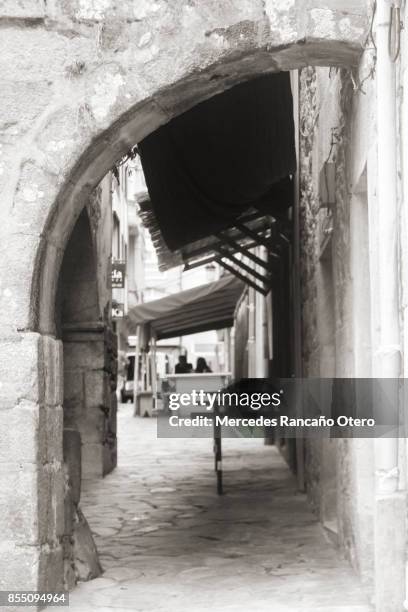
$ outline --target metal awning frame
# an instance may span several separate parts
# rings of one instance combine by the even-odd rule
[[[262,231],[257,232],[245,225],[246,219],[236,222],[232,227],[240,233],[237,238],[233,238],[225,232],[220,232],[214,236],[214,244],[211,245],[212,255],[198,259],[200,253],[208,253],[208,246],[184,256],[185,271],[216,262],[229,272],[263,295],[268,295],[278,277],[278,269],[281,259],[282,250],[290,246],[290,239],[275,218],[266,218],[267,225]],[[267,249],[268,257],[267,262],[254,254],[251,249],[258,246],[263,246]],[[236,256],[239,253],[259,269],[255,269]],[[261,273],[259,268],[263,268],[266,273]]]

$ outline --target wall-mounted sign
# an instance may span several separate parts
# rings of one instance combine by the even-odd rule
[[[124,304],[115,302],[112,305],[112,319],[122,319],[124,316]]]
[[[112,288],[124,288],[125,286],[126,265],[124,261],[112,261],[111,276],[111,284]]]

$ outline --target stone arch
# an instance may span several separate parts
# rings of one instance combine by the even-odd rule
[[[64,582],[69,588],[73,587],[78,577],[96,577],[101,572],[91,532],[79,507],[82,479],[91,476],[101,476],[103,471],[103,438],[105,414],[101,408],[110,398],[104,398],[104,327],[99,318],[99,297],[97,279],[96,251],[88,213],[85,207],[77,219],[66,246],[59,276],[55,312],[55,327],[57,337],[62,340],[63,354],[63,459],[65,479],[64,496],[64,513],[63,556]]]
[[[81,467],[82,478],[100,477],[111,471],[116,464],[116,397],[112,390],[115,377],[116,342],[107,317],[104,312],[110,304],[110,291],[102,289],[106,282],[105,270],[98,270],[97,259],[108,269],[110,261],[110,240],[111,228],[110,217],[103,231],[108,238],[99,242],[109,243],[109,253],[98,252],[97,235],[92,229],[87,205],[80,214],[67,243],[59,276],[55,312],[55,325],[57,337],[62,340],[63,350],[64,389],[63,396],[64,431],[75,429],[80,435],[81,447],[76,455],[82,456]],[[102,271],[103,283],[98,282]]]
[[[82,35],[81,28],[102,29],[97,61],[88,48],[81,54],[73,53],[72,62],[65,65],[64,87],[68,96],[46,110],[35,145],[44,155],[24,161],[16,191],[18,209],[24,206],[28,198],[36,204],[32,222],[41,238],[36,248],[35,266],[29,301],[28,328],[52,334],[52,312],[56,286],[50,279],[55,278],[67,237],[93,188],[118,159],[133,145],[162,124],[196,104],[238,83],[262,73],[299,68],[309,65],[353,66],[357,64],[367,35],[366,2],[357,0],[349,10],[343,8],[343,3],[331,0],[303,2],[255,2],[247,6],[235,1],[228,9],[209,2],[206,10],[200,10],[191,3],[182,3],[173,10],[164,10],[160,2],[143,9],[140,19],[126,3],[119,8],[114,1],[99,3],[95,0],[88,3],[68,3],[69,9],[63,21],[56,20],[56,32],[66,34],[68,22],[78,37]],[[131,35],[142,31],[137,43],[130,46]],[[153,27],[160,33],[153,37]],[[130,44],[125,53],[124,41]]]
[[[89,218],[86,208],[83,208],[71,233],[66,247],[59,277],[55,313],[56,320],[55,324],[57,337],[62,339],[64,326],[88,323],[99,320],[99,300],[96,277],[97,273],[94,249]]]
[[[1,589],[62,590],[63,563],[62,540],[64,533],[62,450],[62,347],[55,335],[54,309],[58,276],[68,238],[91,193],[108,169],[134,144],[162,124],[201,101],[253,76],[273,71],[295,69],[310,65],[357,66],[369,30],[366,0],[290,0],[234,0],[228,3],[183,1],[121,2],[114,0],[68,0],[64,3],[20,2],[22,12],[6,15],[0,46],[4,45],[2,72],[5,83],[1,90],[2,108],[8,111],[4,121],[6,140],[0,163],[4,213],[9,221],[0,228],[2,290],[0,294],[2,345],[0,371],[5,373],[0,392],[0,403],[12,411],[25,434],[9,455],[17,464],[16,473],[6,475],[2,486],[12,508],[18,509],[20,520],[17,530],[7,512],[0,522],[8,557],[0,581]],[[23,497],[15,487],[15,478],[25,478],[32,485]],[[14,63],[9,65],[10,49],[14,50]]]

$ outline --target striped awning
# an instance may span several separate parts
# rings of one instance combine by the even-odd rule
[[[136,329],[136,326],[149,325],[151,332],[155,334],[158,340],[211,330],[223,329],[232,326],[235,307],[240,296],[245,287],[244,283],[231,275],[225,275],[218,281],[170,295],[160,299],[138,305],[129,311],[127,317],[127,325],[129,332]]]

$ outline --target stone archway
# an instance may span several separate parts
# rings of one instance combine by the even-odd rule
[[[77,220],[66,247],[59,277],[55,312],[57,337],[62,340],[64,385],[63,402],[63,455],[65,482],[64,491],[64,533],[62,540],[65,586],[72,588],[77,578],[96,577],[101,572],[91,532],[79,507],[82,479],[92,476],[102,476],[104,469],[104,436],[110,411],[110,394],[105,392],[110,386],[104,382],[110,376],[104,369],[106,323],[100,320],[100,310],[97,278],[96,251],[87,209],[84,208]]]
[[[2,589],[61,589],[63,576],[61,539],[64,532],[62,449],[62,344],[55,336],[54,311],[58,275],[68,237],[93,188],[122,154],[161,124],[203,100],[257,74],[312,65],[357,66],[368,31],[366,0],[347,3],[335,0],[230,2],[178,2],[172,7],[162,1],[136,3],[111,0],[69,0],[61,5],[23,2],[15,9],[2,9],[2,86],[2,143],[0,163],[4,214],[8,220],[0,230],[1,253],[1,376],[0,399],[5,430],[13,419],[14,429],[21,434],[2,459],[5,465],[2,487],[6,510],[2,517],[3,549],[0,584]]]

